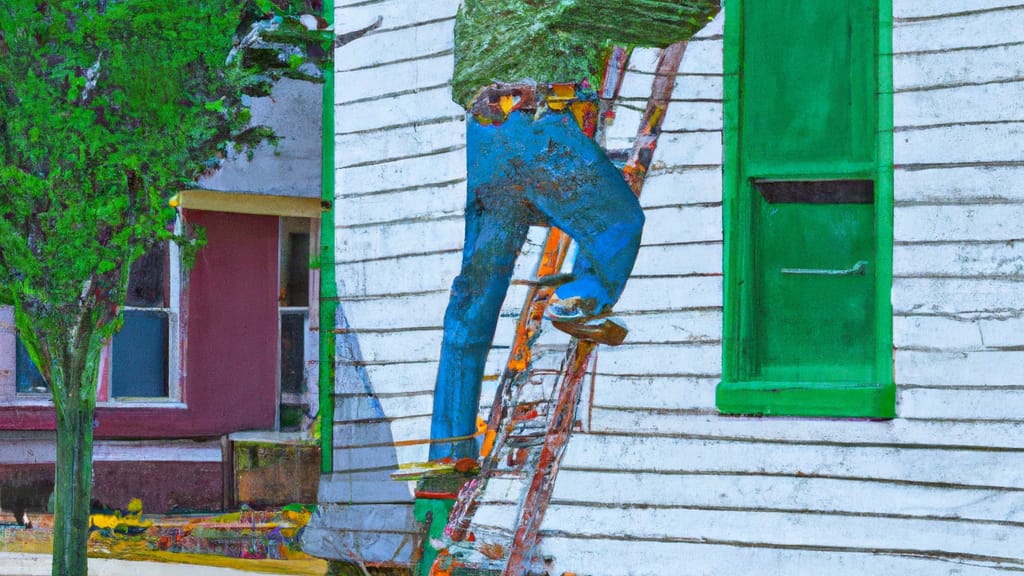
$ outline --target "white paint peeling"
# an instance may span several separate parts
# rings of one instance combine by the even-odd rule
[[[895,246],[893,255],[894,275],[898,277],[913,276],[931,276],[935,275],[973,277],[995,276],[999,277],[1014,276],[1024,278],[1024,242],[1010,240],[976,244],[960,243],[953,241],[947,244],[915,244]]]
[[[898,314],[948,314],[961,316],[967,318],[993,316],[1020,315],[1022,310],[1020,295],[1024,282],[1013,280],[979,278],[969,279],[947,278],[895,278],[893,282],[893,311]]]

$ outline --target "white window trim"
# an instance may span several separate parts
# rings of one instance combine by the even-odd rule
[[[280,405],[286,403],[305,403],[312,414],[317,414],[319,409],[319,269],[311,266],[309,270],[308,306],[278,306],[278,313],[276,365],[276,407],[275,426],[279,434],[291,434],[279,431],[280,421]],[[283,392],[281,378],[281,345],[282,315],[289,312],[305,312],[304,325],[304,349],[303,368],[306,381],[306,392],[297,394]],[[310,258],[319,257],[319,243],[320,223],[319,219],[310,217],[307,229],[310,236]],[[281,249],[287,232],[283,224],[283,219],[279,219],[278,236],[278,260],[279,274],[283,267],[287,266],[286,258]]]
[[[182,335],[180,315],[182,300],[182,270],[180,258],[180,248],[174,241],[168,241],[169,306],[161,308],[153,307],[133,307],[125,306],[122,310],[158,310],[168,313],[168,396],[160,398],[142,397],[138,398],[126,397],[114,398],[112,394],[112,338],[104,347],[99,375],[98,398],[97,406],[135,408],[185,408],[182,391],[181,349]],[[180,235],[181,229],[180,216],[175,222],[175,233]]]
[[[125,307],[124,310],[160,310],[168,312],[168,396],[164,398],[111,398],[111,342],[107,343],[101,353],[97,389],[97,407],[134,408],[157,408],[180,409],[188,407],[183,401],[182,338],[181,308],[182,304],[182,269],[180,259],[180,250],[176,243],[169,241],[169,306],[164,308],[143,308]],[[16,331],[13,308],[9,306],[0,306],[0,406],[38,407],[48,407],[53,405],[49,394],[17,392],[16,355]],[[180,219],[175,224],[175,232],[180,233]]]

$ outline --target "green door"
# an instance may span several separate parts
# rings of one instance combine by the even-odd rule
[[[753,378],[770,382],[863,384],[872,382],[874,374],[875,294],[876,246],[874,228],[873,186],[871,181],[754,182],[756,208],[754,212],[755,278],[752,297],[756,349],[751,356]]]
[[[892,236],[891,13],[890,0],[725,0],[725,162],[724,171],[725,283],[723,377],[717,391],[716,405],[722,413],[868,417],[890,417],[895,414],[890,303]]]

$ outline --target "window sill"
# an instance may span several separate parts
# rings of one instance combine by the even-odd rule
[[[308,445],[317,445],[318,443],[314,441],[302,432],[257,431],[242,431],[229,434],[232,442],[244,443],[273,444]]]
[[[6,399],[0,402],[0,406],[7,407],[51,407],[54,405],[48,396],[44,398],[38,398],[18,397]]]
[[[119,409],[125,408],[130,409],[144,408],[149,409],[155,408],[162,409],[175,409],[179,410],[188,408],[188,404],[178,401],[109,401],[105,402],[97,402],[96,408],[101,409],[106,409],[110,408]],[[43,399],[27,399],[17,398],[0,401],[0,407],[15,408],[51,408],[55,405],[49,398]]]
[[[813,382],[743,381],[722,381],[716,389],[716,405],[721,414],[742,415],[790,416],[889,419],[895,418],[895,385],[834,382],[823,383]]]
[[[129,409],[144,408],[150,409],[154,408],[163,409],[188,409],[187,404],[176,401],[109,401],[105,402],[97,403],[97,408],[110,408],[121,409],[125,408]]]

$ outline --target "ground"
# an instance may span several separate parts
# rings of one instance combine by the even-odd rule
[[[283,509],[272,511],[244,511],[216,516],[155,516],[109,515],[91,517],[94,528],[89,539],[90,573],[94,575],[181,574],[172,567],[183,564],[222,568],[226,570],[189,569],[190,576],[227,576],[250,573],[322,576],[327,572],[327,563],[304,554],[297,543],[307,517],[302,510]],[[9,524],[0,524],[0,576],[26,576],[49,573],[49,556],[52,552],[52,515],[29,515],[34,528],[29,529]],[[139,561],[160,563],[167,566],[167,571],[139,570]]]

